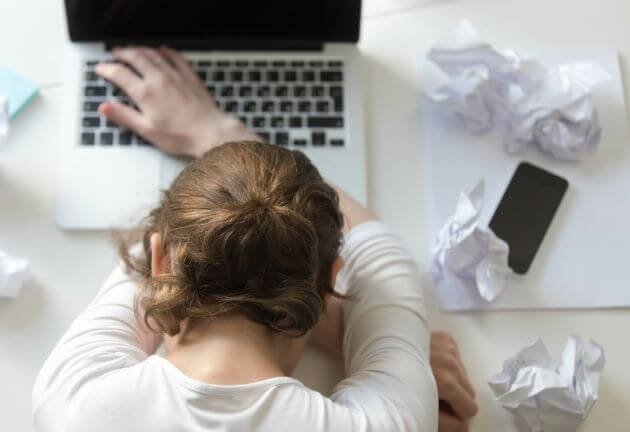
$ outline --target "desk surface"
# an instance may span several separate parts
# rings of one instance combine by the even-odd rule
[[[2,63],[47,87],[36,101],[23,112],[14,124],[8,145],[0,149],[0,248],[29,258],[35,278],[16,300],[0,300],[0,423],[6,431],[32,431],[30,416],[30,393],[34,377],[48,353],[74,317],[86,306],[116,260],[107,233],[63,233],[56,229],[53,219],[57,144],[59,134],[65,24],[60,1],[26,0],[0,0],[0,50]],[[428,255],[423,177],[419,107],[420,91],[413,62],[417,53],[426,49],[464,16],[470,18],[486,37],[502,46],[611,47],[621,52],[626,95],[629,80],[625,60],[630,53],[630,3],[619,0],[451,0],[395,0],[390,9],[381,1],[363,20],[360,48],[363,52],[370,197],[370,207],[403,237],[423,268]],[[473,431],[515,431],[508,414],[497,407],[485,381],[501,368],[502,360],[539,336],[558,354],[570,333],[597,340],[606,348],[608,360],[600,387],[600,399],[580,431],[625,430],[630,422],[630,374],[627,370],[630,347],[620,336],[630,325],[630,314],[625,310],[495,312],[472,314],[441,314],[431,299],[429,309],[432,326],[455,334],[473,382],[477,388],[480,413],[472,423]],[[327,390],[339,371],[321,354],[312,351],[300,366],[297,375],[318,389]],[[331,365],[334,373],[325,372],[319,360]]]

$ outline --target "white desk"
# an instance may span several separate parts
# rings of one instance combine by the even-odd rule
[[[469,0],[437,1],[427,8],[412,8],[413,0],[391,0],[404,10],[398,13],[373,14],[363,20],[360,48],[364,52],[370,200],[371,208],[401,234],[423,267],[428,256],[421,162],[421,125],[419,119],[419,88],[414,71],[414,56],[426,49],[461,17],[468,16],[486,36],[504,46],[576,46],[615,47],[624,56],[630,55],[630,3],[624,0]],[[56,152],[62,92],[58,86],[47,89],[15,122],[8,146],[0,149],[0,248],[29,258],[36,278],[16,300],[0,302],[0,429],[13,432],[32,430],[30,415],[30,392],[34,378],[43,361],[69,323],[90,300],[115,261],[107,233],[62,233],[55,228],[53,217]],[[590,311],[499,312],[455,315],[442,314],[431,304],[430,315],[433,326],[453,332],[457,339],[479,396],[480,412],[472,424],[473,431],[515,431],[508,414],[496,406],[485,381],[501,368],[502,360],[540,335],[558,353],[570,332],[599,341],[607,350],[608,362],[601,381],[600,399],[580,431],[626,430],[630,421],[630,374],[627,368],[630,352],[625,333],[630,326],[630,312],[622,310]],[[59,83],[62,76],[65,25],[60,0],[0,0],[0,62],[43,84]],[[298,370],[298,376],[321,390],[329,388],[333,379],[318,353],[310,353]],[[622,61],[626,92],[630,77]]]

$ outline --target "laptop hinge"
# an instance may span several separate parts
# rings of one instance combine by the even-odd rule
[[[141,45],[152,46],[167,45],[178,50],[201,51],[285,51],[322,51],[324,47],[324,42],[322,41],[299,39],[236,39],[220,38],[198,39],[174,39],[128,38],[115,38],[105,40],[106,49],[109,50],[114,46]]]

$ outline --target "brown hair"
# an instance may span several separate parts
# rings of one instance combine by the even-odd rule
[[[215,148],[186,167],[163,196],[159,205],[151,211],[142,228],[144,254],[141,258],[129,252],[130,242],[121,242],[120,253],[128,268],[140,274],[142,282],[137,298],[145,312],[144,319],[148,325],[151,318],[162,331],[171,335],[178,334],[183,319],[210,318],[229,313],[238,313],[277,332],[291,336],[301,336],[316,324],[327,294],[337,295],[331,284],[331,268],[341,246],[343,221],[337,193],[322,178],[317,170],[303,153],[256,142],[231,142]],[[171,273],[152,277],[151,272],[151,255],[150,238],[153,233],[161,233],[161,250],[168,251],[171,261]]]

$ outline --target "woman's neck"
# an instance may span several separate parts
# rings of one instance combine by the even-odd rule
[[[231,315],[216,318],[207,322],[186,323],[179,336],[165,341],[167,352],[166,358],[186,375],[196,380],[213,384],[233,385],[249,383],[280,376],[285,376],[288,372],[284,370],[278,357],[277,340],[265,326],[255,323],[239,315]]]

